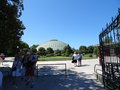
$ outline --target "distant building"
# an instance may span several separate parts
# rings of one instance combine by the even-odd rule
[[[42,47],[46,49],[50,47],[51,48],[54,50],[60,49],[58,50],[63,50],[64,47],[68,45],[68,44],[65,43],[57,40],[51,40],[46,42],[42,44],[41,44],[36,48],[37,50],[38,51],[40,47]]]

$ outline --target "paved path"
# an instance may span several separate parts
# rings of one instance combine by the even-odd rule
[[[82,62],[82,66],[80,67],[74,67],[74,65],[70,62],[72,61],[48,61],[50,62],[43,61],[37,63],[40,64],[49,64],[62,63],[66,63],[67,65],[67,76],[63,75],[42,75],[38,77],[35,78],[35,82],[33,83],[35,83],[34,88],[30,88],[30,85],[26,86],[24,81],[22,81],[19,77],[18,83],[18,87],[17,89],[13,87],[11,83],[12,79],[7,79],[7,83],[5,84],[4,85],[4,89],[2,90],[104,90],[102,85],[96,80],[94,74],[93,75],[94,71],[94,65],[97,64],[98,64],[98,59],[92,59],[90,60],[83,60]],[[12,64],[12,62],[4,62],[4,64],[9,64],[10,67]],[[62,67],[63,69],[65,68],[63,67]],[[49,67],[51,66],[46,66]],[[50,69],[49,70],[50,72]],[[62,72],[62,69],[61,70]]]

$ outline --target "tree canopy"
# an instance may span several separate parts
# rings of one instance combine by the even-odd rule
[[[95,46],[88,46],[88,53],[93,53],[94,47]]]
[[[57,56],[61,56],[61,50],[57,49],[56,51],[55,49],[55,55]]]
[[[49,47],[49,49],[48,47],[46,51],[47,55],[48,56],[53,56],[54,54],[54,50],[53,49]]]
[[[88,51],[87,47],[85,46],[80,46],[79,51],[82,53],[86,54]]]
[[[18,47],[20,51],[25,51],[29,50],[29,46],[26,42],[22,41],[19,42],[19,47]]]
[[[38,51],[38,54],[41,56],[45,56],[46,55],[46,51],[45,48],[41,47],[40,47]]]
[[[23,0],[0,0],[0,45],[1,49],[0,47],[0,52],[2,52],[6,54],[14,54],[17,50],[17,46],[19,46],[20,42],[19,42],[22,35],[23,35],[23,31],[25,28],[25,26],[24,26],[22,21],[19,19],[22,14],[22,10],[24,9],[23,4]]]
[[[37,49],[36,48],[40,45],[32,45],[30,48],[32,52],[36,53],[37,51]]]
[[[69,45],[68,45],[64,47],[62,53],[66,56],[68,56],[72,54],[73,52],[73,51]]]
[[[104,43],[109,43],[113,41],[112,38],[113,37],[111,37],[107,35],[106,34],[104,41]]]

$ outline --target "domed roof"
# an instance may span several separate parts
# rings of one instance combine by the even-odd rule
[[[38,51],[40,47],[42,47],[46,49],[50,47],[51,48],[54,50],[60,49],[58,50],[63,50],[64,47],[68,45],[68,44],[65,43],[57,40],[51,40],[46,42],[42,44],[41,44],[36,48],[37,50]]]

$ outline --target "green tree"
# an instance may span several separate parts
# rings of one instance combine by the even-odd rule
[[[61,50],[57,49],[56,51],[55,49],[55,55],[57,56],[61,56]]]
[[[22,41],[19,42],[19,47],[20,51],[25,51],[29,50],[29,46],[26,42]]]
[[[30,48],[30,49],[33,53],[37,53],[37,49],[35,48]]]
[[[24,9],[23,4],[23,0],[0,0],[0,47],[3,47],[0,50],[0,52],[2,52],[6,54],[15,54],[13,53],[17,52],[17,46],[19,46],[20,42],[19,42],[22,35],[23,35],[23,31],[25,28],[25,27],[20,19],[19,19],[22,14],[22,10]]]
[[[88,51],[87,47],[85,46],[80,46],[79,51],[82,53],[86,54]]]
[[[98,50],[99,52],[98,46],[95,46],[93,52],[94,55],[98,56]]]
[[[112,37],[110,37],[107,35],[106,34],[104,41],[104,43],[108,43],[112,42]]]
[[[64,47],[62,51],[62,54],[66,56],[70,56],[73,52],[73,51],[69,45],[68,45]]]
[[[48,56],[53,56],[54,54],[54,50],[53,49],[49,47],[49,49],[48,47],[46,51],[47,55]]]
[[[94,47],[95,46],[88,46],[87,50],[88,48],[88,53],[93,53]]]
[[[36,49],[39,45],[33,45],[29,48],[33,48]]]
[[[30,48],[30,49],[33,53],[37,53],[37,49],[36,48],[40,45],[32,45]]]
[[[72,51],[75,52],[77,50],[74,48],[72,48]]]
[[[45,56],[46,54],[46,50],[44,49],[46,48],[40,47],[37,53],[37,54],[41,56]]]

